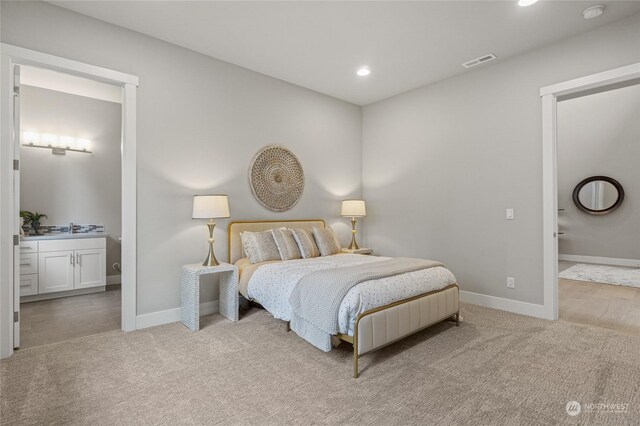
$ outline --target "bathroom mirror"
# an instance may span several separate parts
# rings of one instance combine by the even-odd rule
[[[624,199],[624,191],[620,183],[612,178],[604,176],[592,176],[580,182],[575,188],[573,192],[573,200],[576,206],[581,210],[589,214],[596,215],[602,215],[610,213],[618,208],[622,203]]]

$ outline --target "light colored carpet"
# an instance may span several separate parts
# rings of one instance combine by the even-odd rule
[[[630,286],[640,288],[640,268],[628,268],[616,266],[612,266],[591,264],[577,264],[559,273],[559,277],[563,279],[585,281],[608,284]]]
[[[282,322],[273,319],[264,311],[253,309],[235,324],[217,315],[203,317],[201,332],[193,333],[178,323],[130,333],[112,332],[24,350],[0,364],[1,424],[306,424],[520,424],[633,424],[640,418],[640,338],[561,321],[550,322],[464,304],[462,313],[466,321],[459,327],[445,322],[361,359],[361,378],[353,380],[351,352],[347,345],[325,354],[291,333],[285,332]],[[592,412],[585,408],[588,403],[630,403],[627,413]],[[583,403],[583,412],[574,418],[565,414],[565,406],[571,399]]]

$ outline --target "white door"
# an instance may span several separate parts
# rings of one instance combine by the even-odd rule
[[[73,290],[74,286],[74,269],[75,257],[73,251],[60,251],[56,252],[51,252],[39,253],[39,262],[38,269],[39,275],[38,286],[39,294],[62,291]]]
[[[19,241],[20,229],[20,175],[19,170],[20,148],[20,99],[19,95],[20,81],[20,66],[14,65],[14,76],[13,103],[14,113],[13,134],[14,139],[13,143],[14,173],[13,188],[14,192],[13,201],[13,227],[14,231],[13,280],[13,317],[14,321],[13,342],[14,349],[20,347],[20,302],[21,280],[20,274],[21,264]]]
[[[74,288],[77,289],[100,286],[106,286],[106,249],[86,249],[75,251],[75,283]]]

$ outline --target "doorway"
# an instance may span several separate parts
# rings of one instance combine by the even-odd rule
[[[559,101],[557,106],[558,222],[559,278],[559,319],[609,329],[640,336],[640,170],[637,163],[640,158],[640,85],[635,84]]]
[[[0,47],[2,75],[2,122],[11,124],[2,126],[0,153],[2,168],[0,187],[2,194],[0,209],[0,228],[2,235],[0,242],[0,357],[5,358],[12,354],[14,348],[20,346],[20,285],[21,281],[20,222],[20,141],[23,136],[20,132],[20,67],[28,66],[84,78],[93,82],[105,83],[116,87],[121,96],[121,138],[120,142],[122,179],[121,192],[121,238],[122,256],[121,271],[121,314],[119,328],[125,331],[134,330],[136,321],[136,92],[138,77],[95,66],[1,43]],[[79,280],[81,287],[87,284],[95,288],[96,264],[100,264],[99,255],[88,253],[97,247],[81,247],[73,248],[64,246],[61,250],[52,250],[47,253],[66,252],[65,260],[73,267],[79,262],[87,267],[78,275],[76,269],[66,268],[64,274],[73,275],[74,283]],[[86,155],[86,137],[76,137],[75,144],[77,155]],[[62,148],[47,144],[47,149]],[[40,260],[38,256],[38,274],[40,274]],[[44,247],[48,250],[56,247]],[[60,281],[54,278],[50,282]]]
[[[558,102],[633,85],[640,82],[640,62],[622,67],[542,88],[540,94],[542,101],[542,155],[543,221],[543,285],[544,317],[551,320],[557,320],[559,316],[558,272],[559,264],[558,239],[559,235],[558,222],[558,208],[557,153],[558,141],[557,112]]]
[[[119,87],[55,71],[20,64],[16,72],[16,84],[19,90],[19,100],[16,115],[19,120],[19,167],[16,172],[15,187],[20,214],[20,332],[14,336],[14,346],[22,349],[121,329],[121,171],[122,93]]]

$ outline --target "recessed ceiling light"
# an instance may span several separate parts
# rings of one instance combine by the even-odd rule
[[[604,10],[604,6],[600,5],[596,5],[588,8],[585,10],[583,12],[584,19],[593,19],[598,17],[602,15]]]
[[[363,76],[368,76],[370,73],[371,72],[369,68],[365,66],[366,67],[362,67],[357,70],[357,75],[360,76],[365,77]]]
[[[524,7],[532,5],[538,1],[539,0],[519,0],[518,3],[519,6]]]

